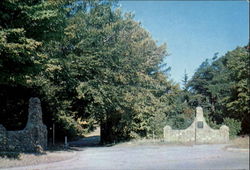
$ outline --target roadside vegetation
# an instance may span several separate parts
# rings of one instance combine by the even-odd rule
[[[96,123],[100,125],[101,143],[109,143],[144,138],[163,137],[163,127],[167,124],[175,128],[186,128],[192,123],[195,112],[195,107],[200,106],[204,108],[209,124],[215,128],[225,123],[230,129],[230,135],[233,137],[239,134],[249,134],[250,125],[249,98],[249,46],[239,47],[218,58],[216,54],[202,63],[193,76],[189,78],[187,74],[184,74],[183,83],[184,89],[170,79],[169,74],[170,69],[163,59],[169,55],[165,44],[159,45],[147,31],[136,21],[131,13],[123,13],[122,9],[118,8],[115,1],[35,0],[0,0],[0,123],[9,130],[23,129],[27,121],[28,98],[35,96],[41,98],[43,113],[43,119],[49,130],[49,138],[51,138],[51,126],[55,124],[57,141],[67,136],[71,139],[85,134],[94,129]]]
[[[19,152],[18,157],[12,157],[18,153],[12,153],[12,156],[8,157],[7,156],[3,157],[2,158],[0,154],[0,167],[1,169],[13,167],[20,167],[24,166],[35,165],[39,164],[56,162],[71,159],[76,156],[77,152],[72,150],[67,150],[63,151],[45,151],[47,152],[43,154],[25,153],[20,153]]]

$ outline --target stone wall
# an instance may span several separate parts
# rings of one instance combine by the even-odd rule
[[[207,124],[203,115],[203,111],[201,107],[197,107],[196,110],[196,116],[194,121],[187,129],[181,130],[174,130],[169,126],[165,126],[164,129],[164,140],[167,142],[173,143],[174,142],[187,143],[187,142],[200,144],[209,143],[227,143],[229,140],[229,129],[228,127],[224,125],[219,128],[221,129],[213,129]]]
[[[42,119],[42,112],[40,100],[37,98],[31,98],[29,101],[29,111],[28,109],[29,114],[28,121],[25,128],[23,130],[17,131],[7,131],[0,123],[0,151],[14,151],[33,152],[40,151],[47,148],[47,127],[43,124]]]

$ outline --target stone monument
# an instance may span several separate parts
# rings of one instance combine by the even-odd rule
[[[169,126],[168,125],[164,127],[164,141],[174,143],[174,142],[185,143],[195,143],[199,144],[212,143],[227,143],[229,140],[229,129],[227,126],[223,125],[218,129],[213,129],[207,124],[203,115],[203,111],[201,107],[197,107],[196,110],[196,116],[193,123],[186,129],[182,130],[174,130]]]
[[[42,119],[42,114],[41,103],[39,99],[40,98],[30,98],[29,103],[28,116],[28,120],[26,126],[23,130],[17,131],[7,131],[0,123],[0,151],[12,151],[31,152],[38,152],[42,150],[47,148],[47,127],[43,124]]]

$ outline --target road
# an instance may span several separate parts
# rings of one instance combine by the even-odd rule
[[[76,170],[80,169],[89,170],[130,170],[134,169],[139,170],[145,170],[178,169],[245,169],[249,169],[249,151],[229,151],[223,148],[227,145],[203,145],[183,146],[177,145],[173,146],[167,145],[141,145],[131,146],[127,145],[123,146],[106,147],[83,147],[79,152],[78,150],[76,156],[68,160],[64,161],[25,167],[9,168],[12,170],[38,170],[43,169],[66,170]]]

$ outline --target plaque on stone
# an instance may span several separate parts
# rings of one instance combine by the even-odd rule
[[[203,121],[198,121],[197,124],[197,128],[203,128]]]

